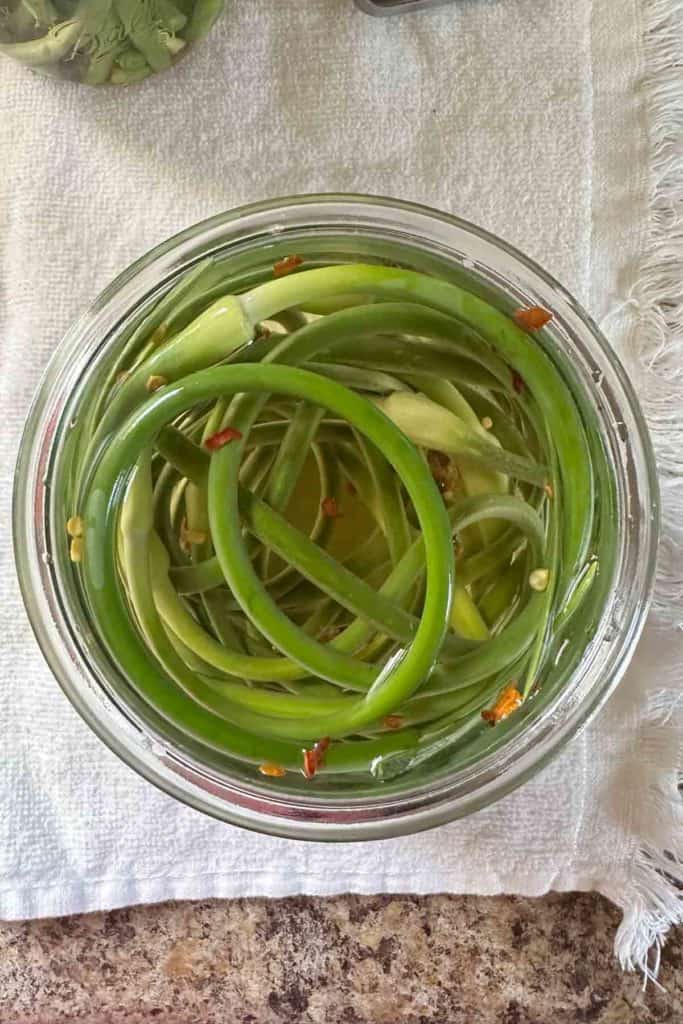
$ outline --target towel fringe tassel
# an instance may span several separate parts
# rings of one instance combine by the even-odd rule
[[[652,614],[652,625],[683,630],[683,7],[679,0],[647,0],[645,7],[645,76],[642,84],[647,123],[651,126],[649,174],[650,240],[637,281],[625,303],[605,318],[628,316],[630,330],[623,332],[629,339],[618,352],[636,388],[652,436],[662,495],[662,533]],[[668,689],[653,696],[647,708],[640,766],[649,795],[640,820],[632,823],[639,840],[626,882],[605,893],[622,908],[624,916],[615,940],[615,952],[624,970],[641,969],[646,980],[656,981],[663,942],[669,929],[683,922],[683,693]],[[663,777],[661,766],[675,764],[677,769]]]
[[[627,316],[631,329],[623,333],[630,339],[617,350],[636,388],[654,443],[662,495],[662,534],[653,607],[656,621],[683,630],[683,7],[679,0],[647,0],[645,7],[645,76],[642,84],[647,123],[651,126],[649,174],[650,234],[649,245],[636,282],[626,300],[605,319]]]
[[[624,912],[615,940],[615,952],[623,969],[642,971],[645,981],[657,981],[661,951],[668,929],[683,923],[683,745],[683,693],[663,689],[650,697],[645,715],[645,728],[639,744],[639,769],[644,778],[648,796],[640,804],[639,819],[632,823],[639,838],[628,872],[626,885],[615,883],[614,887],[601,890]],[[674,762],[676,768],[668,775],[662,776],[662,765]]]

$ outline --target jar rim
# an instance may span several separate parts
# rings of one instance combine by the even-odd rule
[[[256,830],[294,838],[350,840],[380,838],[417,831],[466,815],[496,800],[532,776],[576,734],[605,702],[625,671],[643,627],[653,590],[658,536],[658,489],[654,457],[644,419],[625,372],[600,330],[567,291],[533,261],[493,235],[457,217],[424,206],[390,198],[347,194],[325,194],[287,197],[242,206],[193,225],[152,249],[120,274],[66,333],[47,367],[28,416],[17,463],[13,510],[13,536],[19,581],[31,624],[50,668],[74,706],[103,741],[128,764],[154,784],[189,805],[224,820]],[[391,796],[285,798],[262,786],[217,776],[148,731],[100,685],[90,660],[70,630],[68,609],[50,553],[49,491],[51,469],[70,390],[84,359],[114,343],[118,324],[147,297],[201,258],[245,245],[261,246],[312,228],[360,239],[368,233],[391,236],[392,241],[412,242],[490,280],[502,291],[529,296],[530,303],[552,308],[556,322],[592,372],[600,374],[599,422],[619,457],[613,465],[623,502],[617,584],[601,619],[605,633],[591,662],[571,675],[571,698],[545,709],[510,743],[468,768],[395,797]]]

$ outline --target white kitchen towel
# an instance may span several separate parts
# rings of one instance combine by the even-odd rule
[[[550,889],[599,889],[625,910],[616,948],[625,966],[642,965],[681,913],[675,886],[683,842],[683,815],[675,793],[681,744],[683,579],[681,556],[683,416],[681,157],[683,14],[675,0],[476,0],[394,19],[370,19],[347,0],[226,0],[226,12],[210,38],[173,72],[128,91],[95,91],[42,79],[8,62],[0,63],[0,241],[2,261],[0,320],[0,518],[6,539],[0,549],[1,624],[0,709],[0,918],[47,916],[171,898],[383,891],[541,894]],[[369,191],[422,201],[476,221],[528,252],[564,282],[605,325],[642,395],[658,449],[665,502],[665,552],[654,615],[632,669],[599,717],[559,758],[519,791],[473,817],[422,835],[372,844],[301,844],[249,834],[202,817],[153,789],[109,753],[81,722],[53,681],[32,639],[13,576],[8,523],[14,460],[24,417],[41,371],[63,332],[117,271],[158,241],[198,219],[248,200],[305,191]]]

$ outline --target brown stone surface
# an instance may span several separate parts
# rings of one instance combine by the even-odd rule
[[[665,991],[650,985],[644,993],[639,977],[621,973],[612,956],[612,941],[620,915],[606,900],[591,894],[550,895],[542,899],[459,897],[355,897],[225,901],[171,904],[38,922],[0,923],[0,1024],[270,1024],[571,1024],[650,1024],[683,1022],[683,932],[672,935],[664,951],[660,979]]]

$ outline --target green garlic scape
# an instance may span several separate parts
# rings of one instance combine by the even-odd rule
[[[472,293],[433,277],[393,267],[347,264],[307,269],[287,260],[284,274],[235,294],[225,294],[224,271],[208,259],[188,273],[135,327],[80,427],[83,443],[74,445],[73,498],[66,535],[95,625],[111,654],[142,697],[185,732],[278,780],[283,774],[368,773],[386,779],[450,751],[517,710],[539,684],[562,629],[587,606],[598,571],[593,555],[595,474],[602,474],[569,387],[532,334]]]

